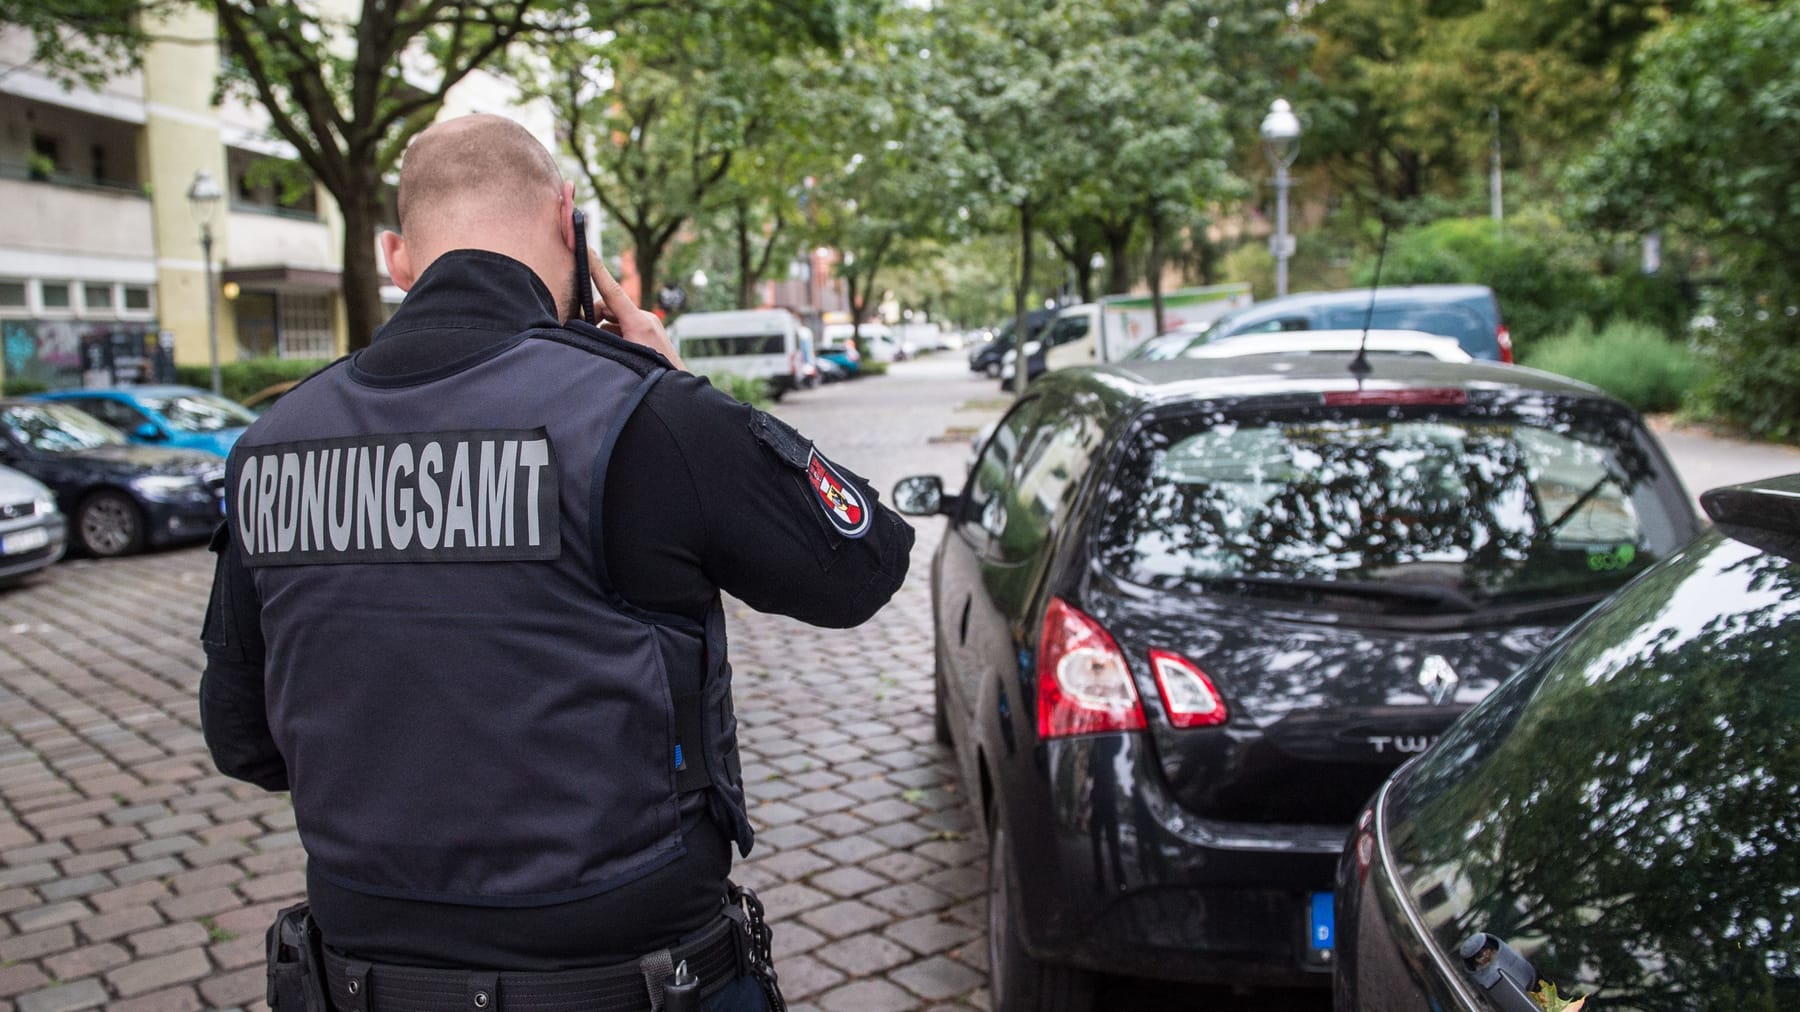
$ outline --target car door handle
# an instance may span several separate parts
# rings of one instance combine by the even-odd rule
[[[966,639],[969,619],[972,602],[972,597],[966,599],[963,607],[959,624],[959,645],[966,644]]]

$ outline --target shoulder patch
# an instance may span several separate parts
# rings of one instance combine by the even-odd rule
[[[813,450],[808,458],[806,469],[808,481],[829,523],[846,538],[857,539],[865,535],[869,529],[871,520],[870,510],[862,494],[828,461]]]

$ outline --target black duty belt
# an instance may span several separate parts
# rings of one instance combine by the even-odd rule
[[[444,970],[378,963],[354,959],[326,948],[323,957],[330,1005],[341,1012],[497,1012],[502,1008],[540,1012],[657,1012],[662,1006],[662,986],[674,967],[686,962],[689,972],[700,980],[700,997],[709,997],[748,970],[743,926],[732,918],[721,916],[695,939],[633,962],[590,969],[543,972]]]

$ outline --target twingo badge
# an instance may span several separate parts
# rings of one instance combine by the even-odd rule
[[[403,562],[476,562],[555,559],[561,551],[557,469],[547,432],[539,430],[473,430],[335,438],[243,448],[230,487],[230,515],[248,566]]]
[[[828,521],[837,531],[847,538],[857,539],[866,534],[870,524],[870,511],[859,491],[830,463],[813,451],[808,457],[807,476]]]

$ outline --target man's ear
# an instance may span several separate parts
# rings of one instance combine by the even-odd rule
[[[410,291],[417,278],[403,237],[398,233],[391,231],[383,231],[378,238],[386,261],[389,276],[393,283],[403,291]]]
[[[573,196],[575,184],[571,181],[564,181],[561,186],[558,215],[561,239],[566,249],[573,253],[575,249],[575,240],[572,219],[574,208]]]

